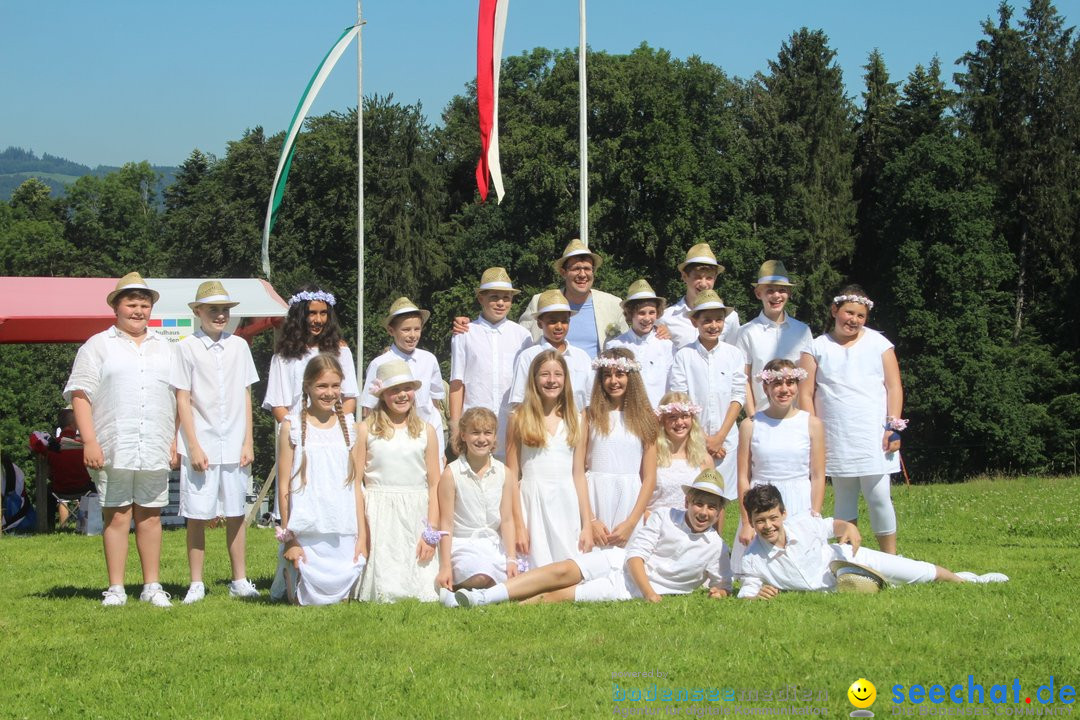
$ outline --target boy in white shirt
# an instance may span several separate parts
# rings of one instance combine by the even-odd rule
[[[460,590],[455,593],[458,604],[465,607],[532,598],[545,602],[576,601],[618,601],[639,598],[654,603],[661,602],[662,596],[689,594],[708,581],[710,598],[727,597],[731,591],[731,575],[726,545],[714,527],[725,502],[723,495],[724,479],[714,470],[703,470],[691,484],[683,486],[686,510],[667,508],[653,514],[633,532],[626,546],[626,559],[623,567],[612,569],[604,552],[597,551],[535,569],[483,590]]]
[[[568,342],[566,338],[569,328],[569,320],[573,311],[562,292],[558,290],[549,290],[540,294],[537,305],[536,320],[543,334],[539,342],[520,351],[516,359],[509,399],[511,407],[521,403],[524,399],[530,363],[543,350],[551,349],[561,353],[568,366],[570,384],[577,410],[582,411],[588,406],[592,392],[592,383],[595,375],[588,354]]]
[[[837,576],[831,568],[836,562],[848,567],[853,563],[860,565],[859,570],[883,583],[898,585],[932,582],[968,582],[983,583],[1004,582],[1009,579],[1001,573],[976,574],[968,572],[954,573],[940,566],[860,547],[861,537],[856,526],[844,520],[803,515],[788,519],[779,489],[767,484],[751,488],[744,496],[744,505],[757,534],[746,550],[742,560],[743,582],[737,597],[748,599],[771,599],[782,591],[831,591],[837,588]],[[828,543],[831,537],[838,537],[839,543]]]
[[[532,343],[531,333],[517,323],[507,318],[513,299],[521,291],[514,288],[506,271],[500,267],[492,267],[484,271],[476,295],[482,314],[470,324],[470,332],[451,336],[451,349],[449,415],[452,447],[456,447],[459,430],[458,424],[464,412],[474,407],[483,407],[494,412],[498,421],[494,457],[505,460],[506,427],[509,415],[509,390],[513,378],[514,362],[518,353]]]
[[[431,352],[418,348],[423,326],[430,316],[430,312],[419,308],[407,297],[400,297],[391,305],[383,324],[394,341],[386,352],[374,358],[368,366],[360,402],[364,418],[378,405],[378,399],[371,389],[379,367],[384,363],[395,360],[404,361],[409,365],[413,378],[422,383],[416,392],[415,405],[420,418],[433,426],[436,431],[440,458],[440,468],[445,462],[445,441],[441,405],[445,392],[438,360]]]
[[[668,377],[673,358],[674,347],[670,340],[659,338],[654,331],[658,318],[664,311],[666,302],[656,294],[646,280],[640,279],[630,285],[626,298],[622,303],[623,312],[630,329],[606,343],[605,349],[620,347],[630,350],[641,367],[641,374],[652,408],[657,407],[666,391]]]
[[[691,311],[691,320],[699,333],[698,340],[677,352],[672,365],[668,390],[688,393],[692,402],[703,407],[699,420],[706,437],[706,449],[714,461],[716,468],[726,480],[725,499],[737,500],[737,469],[736,464],[738,435],[736,421],[745,400],[747,382],[744,370],[745,360],[743,353],[733,346],[721,341],[725,320],[726,308],[714,290],[706,290],[698,295]]]
[[[200,329],[178,343],[177,356],[169,381],[175,391],[180,427],[178,450],[181,457],[180,514],[187,519],[187,544],[191,583],[183,602],[189,604],[203,600],[206,591],[203,579],[206,524],[223,514],[226,520],[226,539],[232,570],[229,592],[233,597],[255,597],[259,592],[246,576],[245,503],[250,482],[253,447],[251,385],[259,380],[247,341],[224,330],[230,320],[230,309],[236,305],[219,281],[206,281],[199,286],[195,301],[188,304],[200,322]]]
[[[718,263],[713,252],[707,243],[699,243],[691,248],[687,253],[684,261],[677,266],[686,288],[685,296],[665,310],[659,323],[661,327],[666,327],[676,351],[697,340],[697,333],[690,319],[691,310],[696,302],[698,294],[713,289],[718,274],[724,272],[724,267]],[[723,342],[734,344],[740,323],[738,313],[732,308],[725,308],[725,326],[720,338]]]
[[[755,296],[762,304],[762,312],[755,318],[739,328],[735,344],[746,356],[745,372],[748,378],[756,377],[768,362],[774,359],[787,359],[809,372],[809,363],[812,358],[812,333],[807,325],[787,315],[785,310],[793,285],[782,262],[777,260],[767,260],[760,266],[757,282],[751,283]],[[746,399],[746,412],[748,417],[753,417],[754,413],[767,407],[768,401],[761,383],[749,383]]]

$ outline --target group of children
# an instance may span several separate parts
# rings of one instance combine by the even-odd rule
[[[834,327],[814,341],[808,328],[783,312],[793,285],[779,260],[764,263],[753,286],[763,312],[742,327],[711,286],[721,269],[708,245],[693,246],[679,266],[688,294],[670,309],[644,279],[632,283],[621,305],[628,330],[608,340],[594,358],[567,340],[576,310],[559,289],[542,292],[529,304],[541,339],[507,317],[518,291],[502,267],[485,270],[476,291],[481,316],[455,329],[451,344],[448,439],[455,459],[445,462],[441,403],[446,395],[436,357],[417,346],[429,314],[404,297],[394,301],[384,321],[394,344],[371,362],[361,389],[335,317],[333,294],[311,286],[295,294],[271,365],[265,404],[278,422],[279,571],[270,595],[303,604],[411,598],[467,606],[512,599],[657,600],[707,585],[710,597],[727,597],[738,579],[741,597],[771,598],[778,590],[831,588],[819,565],[830,558],[863,563],[893,582],[1004,578],[996,575],[964,577],[894,556],[896,524],[888,487],[904,427],[899,372],[891,344],[864,324],[872,303],[858,286],[846,287],[831,303]],[[192,583],[184,602],[202,599],[203,528],[207,520],[225,514],[236,596],[258,592],[244,577],[242,499],[251,460],[251,383],[258,380],[245,343],[223,331],[232,304],[220,283],[206,283],[192,306],[203,328],[182,342],[168,383],[175,389],[180,431],[182,513],[187,519]],[[857,501],[860,488],[867,499],[881,554],[858,548]],[[738,501],[739,521],[733,552],[720,537],[729,501]],[[799,553],[781,552],[789,539],[812,535],[820,547],[789,567]],[[834,479],[837,521],[821,519],[826,473]],[[561,261],[598,266],[597,255],[571,245]],[[832,533],[851,543],[841,548],[824,543]],[[358,397],[363,418],[354,421]]]

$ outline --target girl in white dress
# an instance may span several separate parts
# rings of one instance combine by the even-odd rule
[[[319,605],[335,603],[346,599],[363,572],[368,548],[363,495],[350,462],[350,450],[356,435],[351,416],[343,411],[341,399],[342,369],[334,356],[317,355],[308,364],[304,374],[299,417],[288,416],[282,421],[278,442],[279,463],[278,494],[281,522],[278,534],[286,569],[286,591],[291,602],[302,605]]]
[[[528,556],[530,567],[537,567],[573,557],[591,551],[593,544],[589,521],[592,516],[584,473],[574,470],[584,466],[585,441],[581,441],[583,422],[576,411],[566,362],[558,351],[544,349],[530,364],[524,400],[514,411],[508,428],[507,457],[508,478],[515,484],[519,501],[514,503],[517,554]]]
[[[825,452],[824,429],[822,421],[796,406],[801,381],[806,378],[806,370],[798,367],[790,360],[779,358],[768,361],[756,379],[762,383],[766,408],[740,423],[738,454],[738,486],[740,521],[732,551],[731,563],[734,572],[741,573],[741,559],[755,532],[742,501],[751,487],[770,483],[779,490],[788,516],[809,515],[820,518],[825,489]]]
[[[686,393],[673,391],[664,394],[656,411],[662,431],[657,439],[657,471],[656,488],[647,506],[646,516],[661,508],[682,508],[685,503],[685,494],[682,487],[691,484],[702,470],[713,467],[713,463],[705,448],[704,433],[696,418],[702,407],[692,403]]]
[[[640,522],[656,486],[656,441],[659,434],[659,423],[650,406],[638,363],[629,349],[618,347],[603,351],[592,363],[596,375],[589,407],[584,421],[588,445],[581,469],[586,473],[593,512],[590,522],[595,548],[623,547]]]
[[[835,322],[830,332],[815,339],[807,380],[800,384],[799,407],[813,410],[824,422],[826,446],[826,474],[832,478],[835,496],[834,517],[857,522],[858,495],[861,488],[869,509],[871,524],[881,551],[896,554],[896,518],[890,495],[890,474],[900,470],[900,434],[907,424],[901,417],[903,394],[900,372],[893,346],[882,334],[865,326],[872,302],[859,285],[849,285],[834,298],[830,310]]]
[[[457,606],[452,591],[463,588],[486,588],[516,575],[519,570],[515,547],[513,508],[514,495],[512,483],[507,482],[506,466],[492,455],[497,446],[498,420],[492,411],[483,407],[474,407],[464,412],[453,435],[453,449],[458,458],[446,465],[439,483],[440,530],[445,532],[439,546],[440,568],[437,580],[441,602],[447,606]]]
[[[378,400],[378,404],[360,426],[353,457],[357,468],[364,468],[364,487],[371,544],[368,566],[359,589],[358,600],[387,602],[413,597],[425,602],[438,600],[435,581],[438,570],[435,554],[441,535],[435,528],[438,523],[437,487],[439,476],[439,449],[435,429],[417,415],[415,395],[421,383],[413,377],[407,362],[395,360],[379,365],[375,381],[367,388]]]

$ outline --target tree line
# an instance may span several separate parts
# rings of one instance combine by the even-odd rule
[[[950,90],[935,56],[903,79],[893,79],[880,52],[868,56],[860,99],[849,98],[829,40],[821,30],[799,29],[785,41],[766,71],[744,81],[695,56],[682,60],[644,44],[626,55],[589,52],[590,246],[606,258],[596,286],[619,295],[641,275],[672,300],[682,291],[675,267],[691,244],[709,242],[727,271],[716,281],[720,295],[746,319],[759,312],[748,286],[763,259],[781,258],[799,282],[789,309],[817,332],[826,330],[827,302],[844,281],[861,282],[876,303],[869,322],[895,342],[906,389],[905,461],[915,480],[950,479],[986,472],[1076,472],[1080,411],[1077,315],[1072,311],[1080,238],[1080,54],[1073,30],[1049,0],[1031,0],[1021,14],[1003,3],[974,48],[964,54]],[[441,127],[429,125],[419,105],[401,105],[390,96],[365,98],[365,362],[387,345],[378,320],[394,297],[404,294],[433,311],[422,345],[447,359],[451,316],[477,311],[472,291],[484,267],[503,265],[528,296],[557,282],[549,264],[578,229],[577,63],[575,51],[539,49],[504,59],[500,79],[500,147],[507,193],[502,203],[479,204],[473,175],[479,151],[474,84],[444,107]],[[156,174],[146,163],[130,164],[103,177],[82,177],[54,200],[43,183],[29,179],[0,208],[0,274],[11,275],[119,276],[135,268],[147,276],[259,276],[259,235],[284,133],[269,136],[258,126],[229,143],[221,159],[195,149],[159,199]],[[286,297],[301,283],[315,281],[336,292],[347,337],[356,337],[356,110],[311,118],[300,137],[271,247],[272,284]],[[4,346],[0,372],[0,434],[19,453],[28,430],[50,425],[75,346]],[[269,416],[257,412],[261,472],[270,469]],[[265,371],[273,348],[268,333],[254,342],[257,365]]]

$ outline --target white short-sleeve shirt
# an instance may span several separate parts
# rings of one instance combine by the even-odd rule
[[[670,340],[657,338],[655,333],[651,332],[643,336],[631,329],[607,342],[605,349],[621,347],[631,351],[641,366],[641,374],[652,408],[657,407],[666,391],[668,378],[674,355],[674,346]]]
[[[587,408],[591,398],[594,373],[591,367],[591,360],[586,352],[566,342],[566,349],[562,355],[568,366],[570,385],[577,411]],[[528,380],[529,367],[534,358],[544,350],[556,350],[546,339],[542,338],[537,344],[529,346],[520,351],[516,359],[513,379],[510,392],[510,404],[515,405],[523,402]]]
[[[266,393],[262,407],[268,411],[275,407],[286,407],[290,413],[298,414],[303,388],[303,376],[308,362],[322,351],[317,346],[308,348],[301,358],[286,358],[278,354],[273,355],[268,375]],[[341,388],[343,398],[355,398],[359,396],[357,384],[355,363],[351,351],[347,345],[340,345],[338,359],[344,374]]]
[[[730,590],[732,586],[732,576],[729,561],[729,553],[723,540],[712,527],[700,533],[691,531],[685,520],[686,511],[678,508],[665,508],[651,514],[633,533],[626,546],[626,559],[638,557],[644,560],[648,580],[657,594],[687,594],[702,586],[703,581],[708,580],[710,587],[718,587]]]
[[[773,322],[762,313],[739,328],[735,345],[746,355],[746,364],[750,366],[750,383],[754,393],[755,409],[762,410],[769,405],[761,382],[755,378],[769,361],[779,358],[790,360],[797,365],[803,353],[812,354],[812,333],[806,324],[784,314],[780,322]]]
[[[470,323],[468,332],[451,337],[451,352],[450,381],[461,381],[464,385],[464,398],[463,411],[475,407],[485,407],[500,416],[508,406],[510,385],[513,379],[514,361],[518,353],[533,342],[530,333],[520,325],[508,319],[492,324],[482,316]]]
[[[169,382],[176,351],[169,341],[149,329],[142,342],[137,344],[126,334],[113,326],[89,338],[79,350],[63,394],[66,401],[70,402],[75,391],[83,391],[90,400],[95,433],[107,466],[118,469],[141,470],[160,470],[168,468],[176,418],[175,394]]]
[[[200,329],[194,334],[183,339],[177,346],[177,357],[172,369],[170,383],[173,388],[190,392],[196,437],[212,465],[239,463],[247,426],[247,389],[259,379],[247,341],[238,336],[224,332],[216,342]],[[178,453],[189,457],[188,443],[181,429],[178,442]]]
[[[667,307],[658,323],[668,327],[676,351],[681,349],[696,341],[699,335],[690,318],[690,309],[684,296],[677,302]],[[728,313],[725,318],[724,327],[720,336],[720,341],[734,346],[740,325],[738,313],[734,309],[728,308]]]

